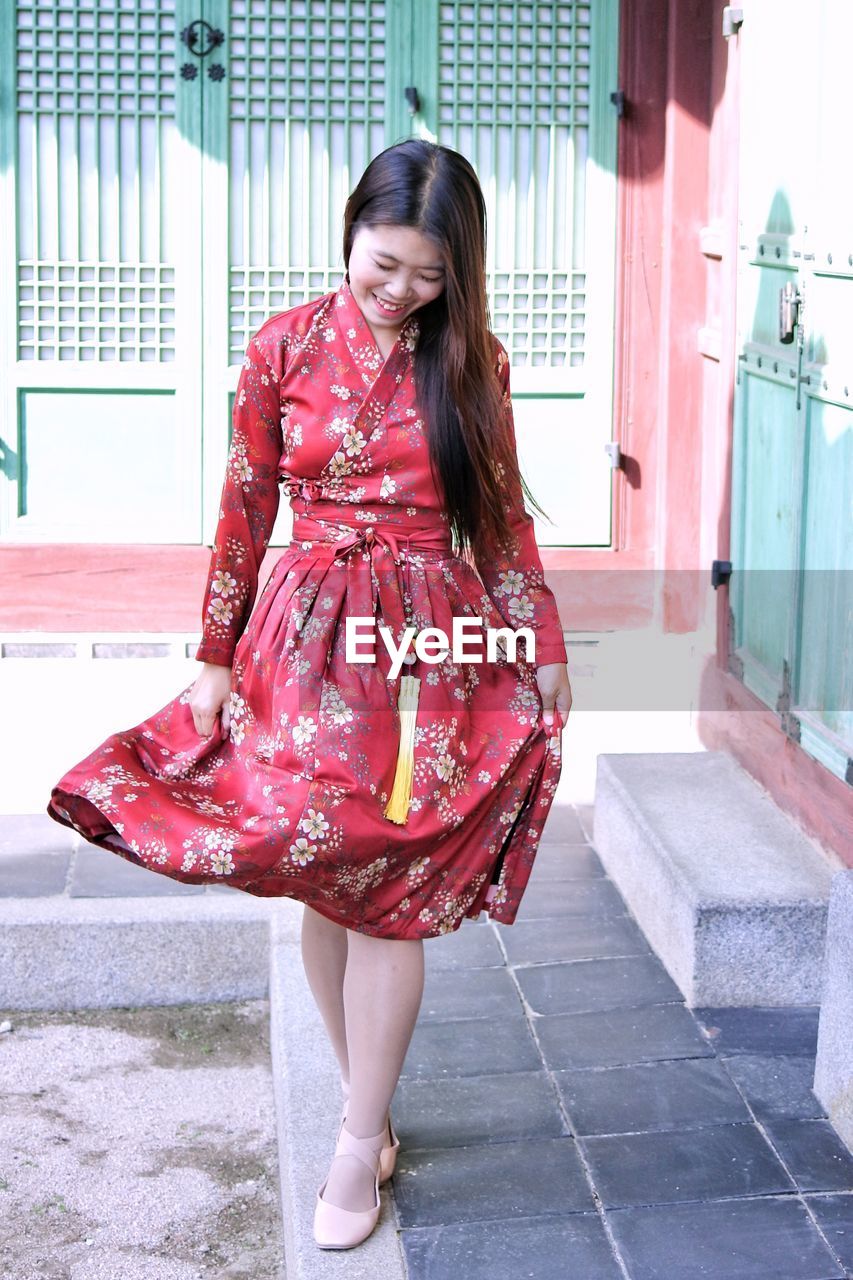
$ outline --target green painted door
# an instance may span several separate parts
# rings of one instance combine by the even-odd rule
[[[203,80],[203,111],[206,142],[204,236],[205,399],[204,538],[209,542],[214,537],[238,372],[251,334],[270,316],[337,288],[344,274],[341,242],[345,201],[372,157],[388,144],[388,96],[385,82],[391,0],[289,0],[288,4],[253,0],[204,0],[207,20],[226,35],[220,54],[228,69],[228,81]],[[283,500],[270,541],[277,546],[289,541],[292,521],[289,504]]]
[[[202,281],[199,225],[202,185],[200,102],[177,77],[174,31],[186,17],[182,0],[143,0],[130,6],[122,0],[37,0],[0,6],[0,55],[12,74],[5,78],[0,121],[0,269],[6,285],[0,301],[0,536],[7,541],[197,542],[201,526],[201,429],[198,392],[202,345],[198,316]]]
[[[479,174],[488,204],[488,280],[493,327],[510,352],[519,452],[527,480],[554,523],[536,520],[540,545],[610,545],[612,469],[605,445],[611,440],[613,362],[617,116],[609,95],[616,87],[618,1],[505,3],[432,0],[339,0],[335,3],[237,4],[208,0],[211,22],[229,31],[231,79],[227,94],[205,81],[209,143],[216,160],[208,181],[205,315],[213,321],[208,352],[214,375],[206,379],[210,411],[205,533],[211,538],[216,516],[227,415],[221,399],[234,391],[237,364],[251,330],[268,315],[337,286],[343,275],[340,239],[345,200],[371,156],[404,136],[421,135],[463,151]],[[284,503],[272,537],[277,544],[289,538],[290,513]]]
[[[847,51],[853,38],[853,10],[839,0],[820,0],[806,12],[792,0],[753,0],[740,32],[742,79],[738,297],[739,368],[735,393],[732,513],[732,669],[759,698],[778,713],[784,730],[833,772],[853,783],[853,626],[853,347],[849,335],[853,287],[853,237],[842,157],[848,149],[845,98]],[[792,41],[797,45],[796,107],[781,114],[779,68],[789,64]],[[790,317],[779,315],[785,295],[800,303]]]
[[[411,80],[425,99],[419,127],[429,136],[466,154],[479,174],[488,206],[488,278],[492,326],[508,349],[520,461],[534,493],[554,522],[535,521],[540,546],[610,546],[612,470],[605,446],[612,438],[617,116],[609,95],[617,88],[617,1],[498,3],[490,1],[420,3],[415,5],[415,28],[411,42]]]
[[[343,276],[341,233],[345,200],[371,157],[401,137],[420,133],[465,152],[481,176],[489,211],[489,291],[493,327],[510,351],[520,457],[528,481],[555,524],[536,523],[541,545],[609,545],[611,521],[611,409],[614,284],[616,113],[608,97],[616,86],[617,0],[447,3],[440,0],[153,0],[130,6],[114,0],[68,0],[62,5],[2,6],[3,45],[16,72],[15,100],[2,119],[3,170],[16,176],[0,196],[6,275],[19,286],[1,305],[0,353],[8,372],[2,404],[3,538],[210,542],[214,534],[238,370],[250,335],[268,316],[337,287]],[[284,502],[271,541],[289,539],[290,512]]]

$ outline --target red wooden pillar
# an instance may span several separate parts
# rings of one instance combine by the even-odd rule
[[[616,547],[647,554],[647,564],[659,572],[649,595],[663,631],[690,631],[697,623],[711,562],[702,560],[702,430],[706,385],[698,343],[705,321],[706,268],[700,237],[707,218],[709,137],[712,109],[711,22],[719,7],[708,0],[621,0],[620,85],[627,98],[618,147],[619,177],[615,424],[626,465],[616,492]]]

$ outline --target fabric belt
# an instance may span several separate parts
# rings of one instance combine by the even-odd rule
[[[357,549],[367,550],[373,567],[379,568],[378,558],[390,554],[395,564],[404,566],[405,592],[411,602],[410,553],[425,551],[448,557],[452,557],[452,546],[446,529],[442,527],[417,525],[410,521],[400,522],[379,521],[356,526],[353,519],[354,504],[332,502],[319,498],[312,501],[308,495],[317,482],[291,479],[285,489],[290,493],[293,516],[292,543],[310,542],[334,547],[333,561],[344,561]],[[384,618],[400,627],[399,639],[405,624],[398,591],[383,589],[381,574],[371,574],[371,595],[374,614],[378,598],[382,606]],[[322,521],[347,528],[347,532],[341,536],[326,528]]]

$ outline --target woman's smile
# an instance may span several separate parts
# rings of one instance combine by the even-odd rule
[[[372,293],[373,298],[383,312],[396,315],[405,309],[405,304],[392,304]]]
[[[440,295],[445,287],[445,268],[440,247],[414,228],[406,226],[362,224],[358,226],[353,237],[347,269],[351,291],[381,350],[386,353],[391,338],[398,336],[407,318]]]

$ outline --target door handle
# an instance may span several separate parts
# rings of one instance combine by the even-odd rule
[[[779,291],[779,343],[789,345],[794,341],[802,297],[795,283],[789,280]]]
[[[204,20],[199,19],[192,22],[180,32],[180,39],[197,58],[202,59],[208,56],[213,50],[223,44],[225,37],[221,30],[213,27]],[[220,63],[213,63],[208,66],[209,79],[219,81],[225,78],[225,67]],[[186,62],[181,65],[181,77],[186,80],[194,80],[197,76],[197,67],[192,63]]]

